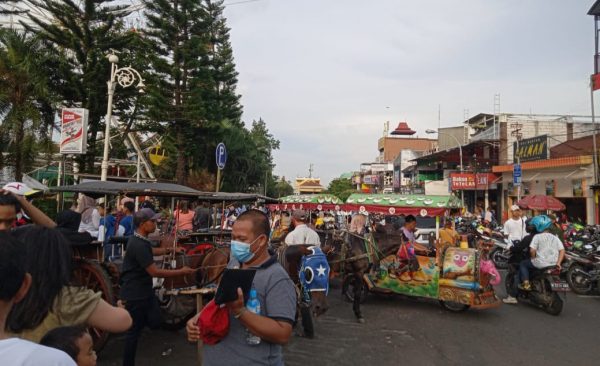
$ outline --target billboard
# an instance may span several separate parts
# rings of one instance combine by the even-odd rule
[[[495,182],[498,177],[491,173],[450,173],[450,190],[481,190],[496,189]]]
[[[79,108],[63,108],[61,118],[60,154],[85,154],[87,151],[87,138],[88,116],[89,112],[87,109]]]
[[[519,156],[521,162],[527,161],[540,160],[548,159],[548,135],[544,135],[521,140],[518,145],[519,146],[517,151],[517,142],[513,142],[513,155],[516,163]]]

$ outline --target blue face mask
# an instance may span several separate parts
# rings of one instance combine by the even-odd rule
[[[258,238],[256,238],[253,242],[249,243],[245,243],[240,241],[234,240],[231,241],[231,253],[235,259],[241,263],[245,263],[249,261],[253,258],[255,254],[251,252],[250,247]]]

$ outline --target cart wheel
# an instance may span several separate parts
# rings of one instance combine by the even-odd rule
[[[343,282],[342,286],[343,294],[346,300],[352,303],[354,302],[354,280],[355,282],[354,276],[350,275],[351,276],[346,276]],[[364,282],[363,287],[360,297],[360,302],[361,304],[365,302],[369,293],[368,286]]]
[[[73,277],[76,283],[91,290],[102,293],[102,299],[110,304],[114,304],[114,299],[112,283],[105,269],[96,262],[91,260],[79,258],[75,260],[74,263]],[[96,328],[90,327],[89,331],[93,339],[95,352],[99,352],[104,347],[108,339],[109,333],[105,331]]]
[[[453,312],[461,312],[465,311],[470,308],[470,305],[454,302],[441,300],[439,301],[442,307],[447,310]]]

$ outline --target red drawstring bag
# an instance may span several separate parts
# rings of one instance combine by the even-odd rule
[[[214,300],[211,300],[203,309],[200,314],[197,324],[200,330],[200,334],[202,339],[205,344],[212,345],[216,344],[224,338],[228,334],[229,328],[229,313],[227,307],[217,305]]]

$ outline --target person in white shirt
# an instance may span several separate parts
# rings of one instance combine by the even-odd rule
[[[516,205],[511,206],[511,213],[512,217],[505,222],[504,227],[504,235],[510,240],[514,243],[519,242],[527,235],[526,228],[526,218],[522,217],[521,209]]]
[[[99,233],[99,229],[101,217],[96,207],[96,203],[94,199],[90,197],[80,193],[78,201],[77,211],[82,215],[81,222],[79,228],[79,232],[89,232],[92,237],[97,238]]]
[[[303,210],[295,210],[292,215],[292,219],[294,230],[287,235],[285,239],[285,244],[290,245],[314,245],[321,246],[321,241],[319,235],[306,224],[309,217],[308,213]]]
[[[75,362],[63,351],[39,345],[35,343],[17,338],[10,338],[5,331],[7,317],[14,304],[22,300],[29,290],[32,280],[31,275],[25,272],[26,262],[25,248],[18,240],[12,237],[10,233],[2,232],[0,236],[0,278],[0,365],[23,366],[76,366]]]

